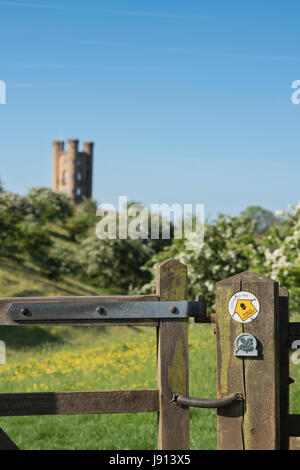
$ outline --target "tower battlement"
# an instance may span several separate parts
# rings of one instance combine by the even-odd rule
[[[91,142],[83,142],[83,150],[79,152],[79,140],[72,139],[68,139],[66,151],[64,141],[53,141],[53,172],[52,187],[53,191],[66,193],[69,198],[76,204],[80,204],[85,196],[87,198],[92,198],[92,179],[93,157],[93,148],[94,144]]]

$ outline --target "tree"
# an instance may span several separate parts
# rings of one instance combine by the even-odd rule
[[[170,237],[165,239],[162,238],[163,224],[166,221],[161,214],[154,214],[149,211],[144,204],[134,201],[130,201],[123,208],[123,212],[121,213],[117,212],[112,214],[115,215],[115,235],[118,240],[120,236],[119,229],[129,237],[130,237],[130,228],[133,224],[137,234],[144,238],[137,238],[150,247],[154,252],[158,252],[166,246],[170,246],[172,243],[172,239],[174,235],[174,225],[171,221],[167,221],[168,227],[170,224]],[[152,222],[155,224],[155,228],[158,232],[158,239],[151,238]],[[101,215],[97,215],[97,219],[96,224],[101,223],[101,221],[108,216],[107,212]],[[143,225],[144,233],[141,235],[142,229],[141,225]]]
[[[278,224],[278,218],[274,214],[274,213],[259,206],[250,206],[244,210],[240,215],[242,219],[247,220],[251,222],[253,228],[253,232],[257,234],[263,234],[273,225]]]
[[[153,254],[153,250],[140,240],[133,240],[127,239],[123,240],[113,239],[101,239],[97,238],[96,234],[93,234],[82,242],[81,249],[79,255],[79,262],[84,277],[101,286],[105,287],[116,286],[127,289],[131,286],[140,286],[151,279],[149,273],[140,269]]]
[[[267,236],[263,239],[258,251],[261,256],[263,256],[263,260],[260,264],[260,273],[279,281],[281,285],[290,290],[290,308],[291,312],[296,312],[300,313],[300,238],[300,202],[297,207],[291,206],[288,212],[278,211],[283,218],[280,225],[272,227]]]
[[[205,223],[205,236],[203,246],[194,242],[194,250],[186,250],[185,244],[184,240],[173,240],[172,245],[159,253],[154,255],[148,262],[145,267],[152,275],[152,281],[142,287],[143,293],[155,292],[155,266],[164,260],[171,257],[177,259],[188,266],[189,288],[189,295],[195,298],[199,295],[205,294],[208,304],[213,304],[215,301],[215,286],[216,282],[248,269],[259,261],[258,248],[258,242],[252,232],[250,220],[219,214],[217,220],[212,223]],[[260,254],[261,258],[264,254]]]
[[[0,192],[0,255],[8,257],[19,257],[22,250],[20,247],[20,242],[22,239],[22,225],[26,224],[36,219],[36,208],[25,198],[11,192],[4,192]]]
[[[89,199],[85,199],[81,205],[74,211],[73,215],[66,220],[65,225],[66,229],[67,229],[72,240],[79,240],[87,236],[89,229],[96,226],[97,220],[96,215],[97,205],[96,201]]]
[[[38,187],[30,189],[27,195],[27,200],[36,207],[39,212],[40,216],[43,221],[48,222],[56,220],[64,221],[73,214],[73,206],[67,197],[64,193],[57,193],[48,188],[42,187]]]
[[[59,245],[52,244],[44,251],[40,250],[35,253],[31,256],[34,262],[39,268],[43,275],[44,275],[49,279],[55,280],[59,280],[63,275],[72,274],[73,277],[78,274],[79,269],[79,265],[74,254],[73,250]]]

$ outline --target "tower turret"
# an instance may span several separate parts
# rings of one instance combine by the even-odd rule
[[[89,198],[92,196],[92,178],[93,144],[92,142],[83,142],[83,152],[79,152],[79,141],[76,139],[68,139],[67,151],[64,150],[64,142],[60,141],[53,141],[53,167],[52,190],[59,192],[65,192],[72,201],[76,204],[82,203],[84,197]]]

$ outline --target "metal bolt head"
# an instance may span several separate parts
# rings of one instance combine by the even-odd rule
[[[102,306],[98,306],[96,310],[98,312],[96,313],[103,314],[104,314],[105,311],[103,307]]]
[[[172,305],[171,307],[170,305],[169,311],[174,314],[175,312],[176,314],[177,310],[176,306]]]
[[[30,316],[31,314],[30,310],[28,308],[24,307],[22,307],[20,311],[21,314],[25,316]]]

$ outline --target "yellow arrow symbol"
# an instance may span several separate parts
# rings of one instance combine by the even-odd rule
[[[253,306],[252,301],[253,300],[245,299],[239,299],[237,302],[236,308],[235,309],[235,313],[237,313],[243,321],[247,320],[249,318],[254,315],[257,311],[255,307]]]

